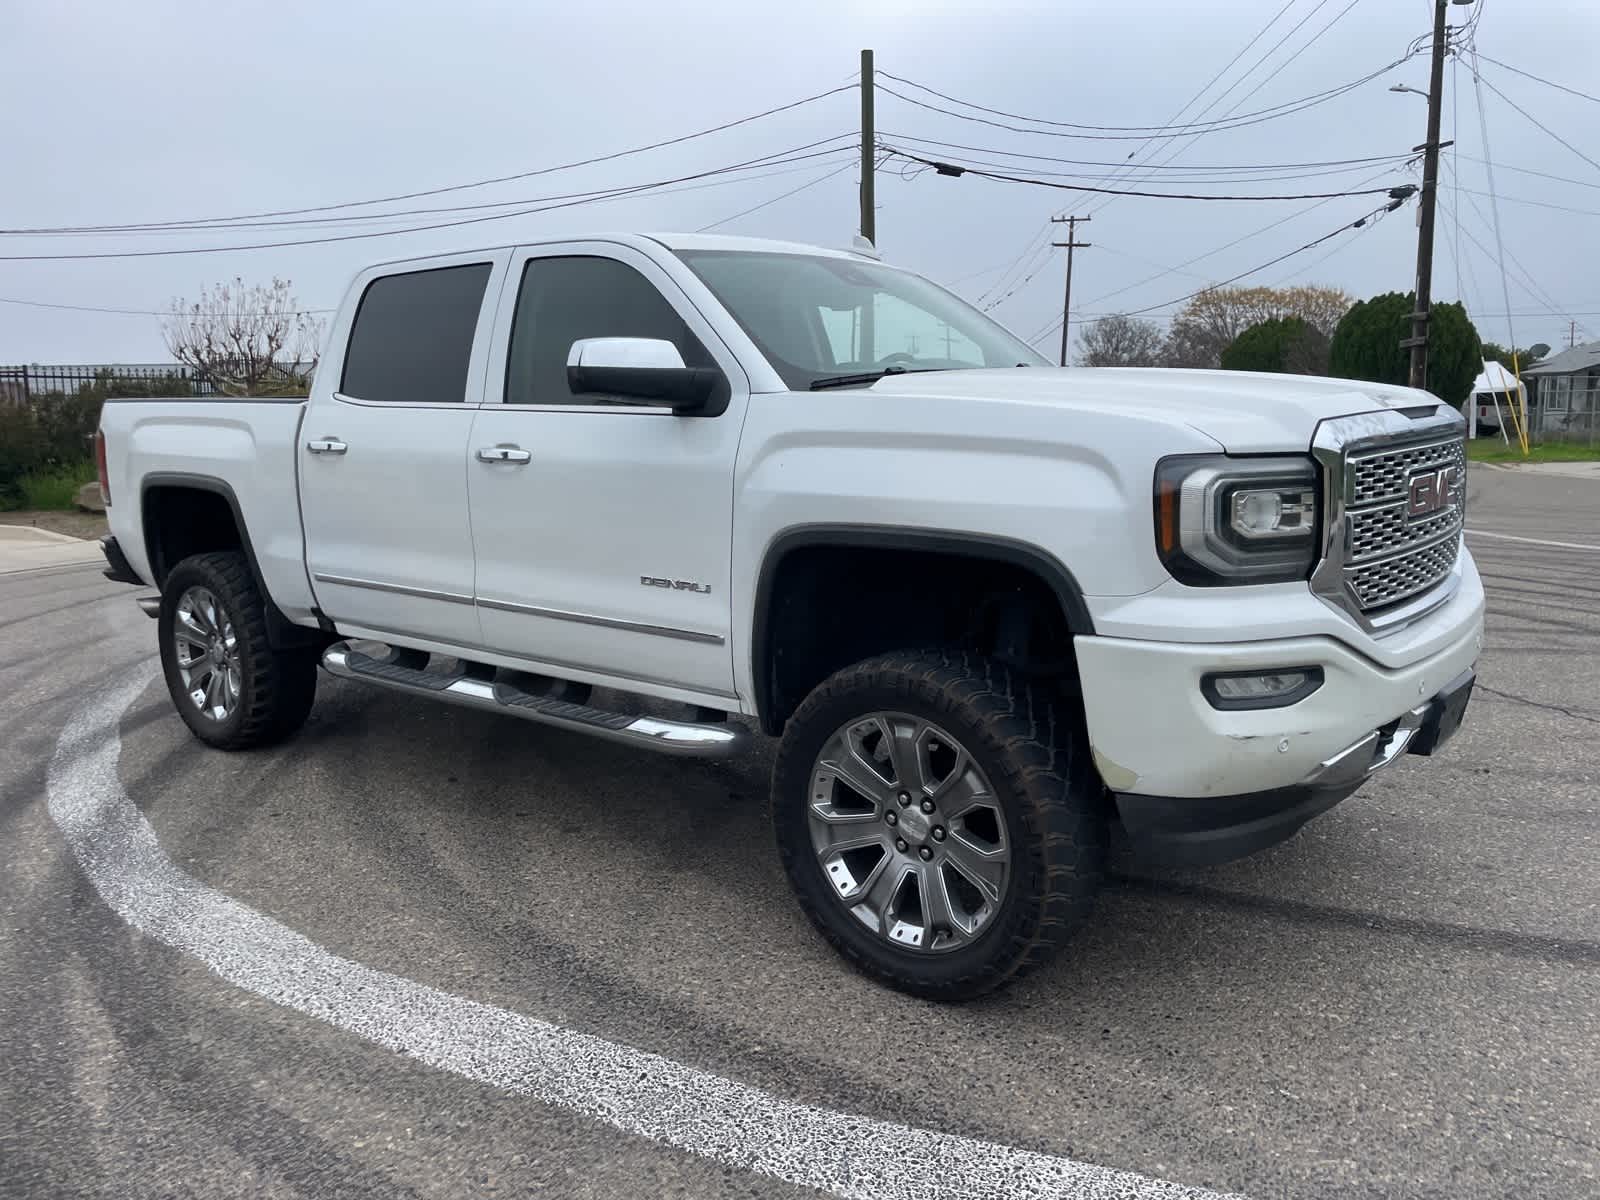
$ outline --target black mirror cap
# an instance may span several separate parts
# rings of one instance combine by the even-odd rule
[[[725,410],[728,402],[729,390],[721,371],[714,367],[634,367],[569,365],[567,369],[569,387],[576,394],[597,394],[634,399],[670,408],[679,415],[715,416]]]

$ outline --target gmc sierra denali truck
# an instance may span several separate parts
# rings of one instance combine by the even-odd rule
[[[1433,754],[1461,723],[1481,642],[1483,589],[1462,539],[1466,483],[1461,416],[1426,392],[1346,380],[1171,370],[1059,370],[963,300],[872,255],[726,237],[621,235],[491,249],[373,266],[350,285],[308,399],[112,400],[100,437],[111,577],[154,586],[160,656],[174,705],[197,738],[224,751],[259,746],[294,732],[312,707],[318,665],[337,676],[677,755],[732,756],[747,744],[746,719],[781,740],[770,796],[777,847],[802,905],[823,935],[858,968],[919,995],[959,999],[988,990],[1047,958],[1089,913],[1115,822],[1137,849],[1192,863],[1220,862],[1279,842],[1404,753]]]

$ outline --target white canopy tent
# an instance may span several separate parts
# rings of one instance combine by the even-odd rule
[[[1501,407],[1502,397],[1509,404],[1513,402],[1517,405],[1515,421],[1524,421],[1527,410],[1525,387],[1510,370],[1498,362],[1485,360],[1483,370],[1474,381],[1468,408],[1469,437],[1478,437],[1477,428],[1480,417],[1487,419],[1489,409],[1493,407],[1495,424],[1503,439],[1509,443],[1507,432],[1508,421]]]

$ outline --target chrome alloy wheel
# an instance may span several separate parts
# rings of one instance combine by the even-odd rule
[[[1011,850],[998,802],[986,776],[965,748],[945,731],[921,718],[895,712],[874,712],[838,729],[824,744],[812,771],[807,813],[812,844],[835,897],[867,928],[895,947],[934,953],[958,949],[978,937],[998,911],[1010,878]]]
[[[232,715],[239,703],[242,685],[241,659],[233,623],[212,592],[201,586],[192,586],[183,593],[174,609],[173,628],[176,666],[185,691],[198,710],[209,719],[220,722]]]

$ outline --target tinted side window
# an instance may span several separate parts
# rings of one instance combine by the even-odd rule
[[[430,403],[463,402],[475,329],[492,264],[473,264],[380,277],[367,286],[357,312],[345,358],[340,390],[345,395],[369,401]]]
[[[640,272],[616,260],[592,256],[531,259],[523,271],[508,351],[506,403],[591,405],[604,400],[591,394],[574,396],[567,383],[567,361],[573,341],[595,337],[633,337],[663,339],[675,343],[686,366],[716,366],[714,360],[658,290]]]

